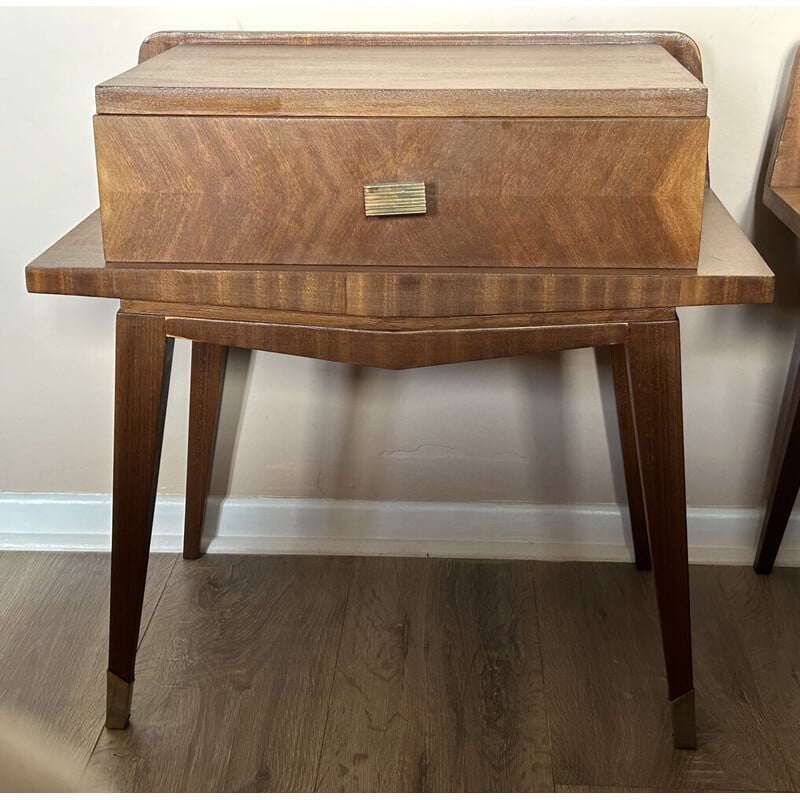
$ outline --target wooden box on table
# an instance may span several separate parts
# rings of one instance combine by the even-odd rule
[[[188,43],[168,49],[96,88],[95,134],[105,254],[109,262],[605,268],[610,267],[697,268],[708,136],[707,88],[665,49],[654,43],[386,46]]]

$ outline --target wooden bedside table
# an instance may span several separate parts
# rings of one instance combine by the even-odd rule
[[[582,250],[549,239],[545,248],[524,229],[513,242],[478,238],[475,248],[461,252],[459,219],[449,216],[448,198],[407,187],[381,199],[390,204],[433,202],[447,227],[443,246],[431,251],[431,265],[419,262],[434,242],[430,218],[408,235],[395,263],[386,265],[379,236],[365,250],[359,240],[312,241],[315,264],[292,246],[303,227],[278,228],[265,245],[224,215],[198,238],[178,229],[171,239],[156,224],[131,237],[126,224],[134,208],[147,210],[147,203],[125,194],[117,146],[140,121],[98,120],[96,127],[105,228],[96,212],[26,268],[29,291],[119,298],[115,409],[111,616],[107,726],[125,727],[129,714],[173,340],[177,336],[193,340],[185,556],[197,557],[208,486],[227,347],[234,346],[392,369],[399,369],[590,346],[610,346],[638,568],[654,568],[676,747],[694,747],[695,736],[689,605],[678,306],[771,301],[773,275],[710,190],[702,188],[706,145],[698,173],[697,144],[708,129],[702,118],[680,116],[697,95],[692,82],[678,74],[674,109],[683,131],[677,149],[687,161],[688,184],[665,163],[656,199],[635,200],[641,220],[631,237],[614,213],[583,218],[608,222],[606,241],[593,230],[571,229]],[[186,44],[385,46],[399,47],[556,45],[630,45],[660,65],[659,44],[699,79],[700,55],[689,37],[672,33],[406,34],[273,34],[192,32],[153,35],[142,47],[141,60]],[[190,108],[192,98],[166,86],[145,101],[157,128],[164,110]],[[171,145],[158,141],[151,173],[132,182],[146,196],[153,175],[173,168],[164,155]],[[116,79],[100,90],[107,114],[114,114],[123,80]],[[586,198],[587,208],[623,207],[630,197]],[[694,205],[703,218],[696,269],[692,262]],[[275,258],[296,263],[246,263],[263,245]],[[251,94],[219,92],[220,102],[247,106]],[[241,263],[192,263],[198,251]],[[514,110],[515,93],[498,93],[504,115]],[[373,237],[375,229],[360,219],[351,230]],[[360,265],[336,263],[342,252],[355,253]],[[483,233],[505,222],[491,210]],[[647,88],[626,97],[632,102],[650,102]],[[543,220],[543,227],[558,234],[560,216]],[[637,268],[625,259],[649,257],[654,262]],[[462,213],[474,213],[476,205],[464,194]],[[676,219],[687,219],[688,233],[670,217],[673,200]],[[385,230],[407,231],[408,217]],[[183,171],[165,179],[189,185]],[[382,114],[398,98],[382,96]],[[548,265],[532,266],[537,251]],[[602,181],[613,185],[616,166]],[[596,175],[576,176],[590,185]],[[422,92],[414,102],[431,103]],[[301,91],[293,102],[309,101]],[[585,263],[592,252],[599,261]]]

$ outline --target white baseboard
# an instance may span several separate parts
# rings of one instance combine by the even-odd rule
[[[617,561],[632,561],[627,511],[612,505],[567,506],[503,503],[453,503],[254,498],[229,498],[221,502],[211,499],[206,529],[208,552],[254,554],[330,554]],[[111,496],[102,494],[24,494],[0,493],[0,550],[104,551],[110,548]],[[688,515],[690,561],[696,563],[751,564],[763,512],[757,509],[689,508]],[[177,497],[161,497],[157,505],[152,545],[153,551],[178,552],[181,548],[183,501]],[[789,566],[800,565],[800,514],[791,519],[778,563]]]

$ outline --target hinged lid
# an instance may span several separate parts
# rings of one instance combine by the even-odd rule
[[[180,44],[97,86],[96,93],[98,114],[286,116],[384,116],[489,117],[493,116],[594,117],[705,116],[707,104],[707,88],[658,44],[466,46],[355,46],[220,44]]]

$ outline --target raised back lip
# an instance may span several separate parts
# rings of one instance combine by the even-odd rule
[[[197,44],[230,43],[249,44],[328,45],[354,46],[363,45],[412,46],[439,45],[615,44],[656,44],[661,46],[702,83],[702,62],[699,47],[689,35],[678,31],[593,31],[563,31],[454,32],[309,32],[287,31],[161,31],[152,33],[142,42],[139,52],[139,63],[180,44],[188,43]]]

